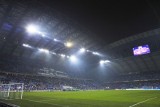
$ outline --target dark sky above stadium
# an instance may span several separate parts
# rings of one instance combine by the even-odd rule
[[[158,0],[110,0],[103,1],[105,0],[56,0],[58,1],[52,0],[45,0],[46,4],[53,7],[53,8],[71,18],[79,23],[84,27],[97,35],[91,38],[93,38],[98,41],[98,42],[107,44],[129,36],[157,28],[159,27],[160,23],[160,1]]]

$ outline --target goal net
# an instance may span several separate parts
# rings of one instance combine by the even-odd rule
[[[24,85],[23,83],[14,83],[10,84],[0,84],[0,99],[22,99],[23,95],[23,91]]]

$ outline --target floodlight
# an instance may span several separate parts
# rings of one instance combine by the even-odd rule
[[[32,47],[28,44],[23,44],[24,47],[30,48]]]
[[[63,54],[59,55],[64,58],[66,56]]]
[[[111,62],[109,60],[105,60],[105,63]]]
[[[101,64],[105,64],[111,61],[107,60],[100,60],[99,64],[100,63]]]
[[[58,41],[58,40],[54,38],[54,41]]]
[[[85,48],[81,48],[80,51],[82,53],[84,53],[86,51]]]
[[[98,63],[103,64],[106,62],[104,60],[99,60],[101,61]]]
[[[92,52],[92,54],[97,55],[101,55],[97,52]]]
[[[37,49],[42,52],[49,53],[49,50],[47,49],[39,48],[41,49]]]
[[[55,52],[51,52],[51,54],[56,55],[56,53]]]
[[[68,42],[64,44],[66,45],[65,46],[69,48],[73,46],[73,43],[72,42]]]
[[[70,59],[72,62],[77,62],[77,60],[76,56],[72,55],[71,54]]]
[[[35,33],[38,33],[38,27],[34,25],[30,24],[32,25],[28,25],[26,28],[26,29],[28,33],[33,33],[31,34]]]

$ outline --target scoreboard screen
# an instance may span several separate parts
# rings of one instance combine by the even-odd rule
[[[142,46],[134,47],[133,49],[133,53],[135,56],[140,55],[146,54],[150,53],[150,49],[148,45],[144,45]]]

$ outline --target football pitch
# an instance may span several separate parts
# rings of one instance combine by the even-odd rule
[[[160,107],[160,91],[136,91],[116,90],[100,90],[98,91],[68,91],[64,92],[60,91],[50,92],[25,92],[22,100],[5,100],[5,102],[11,103],[17,105],[18,105],[21,107]]]

